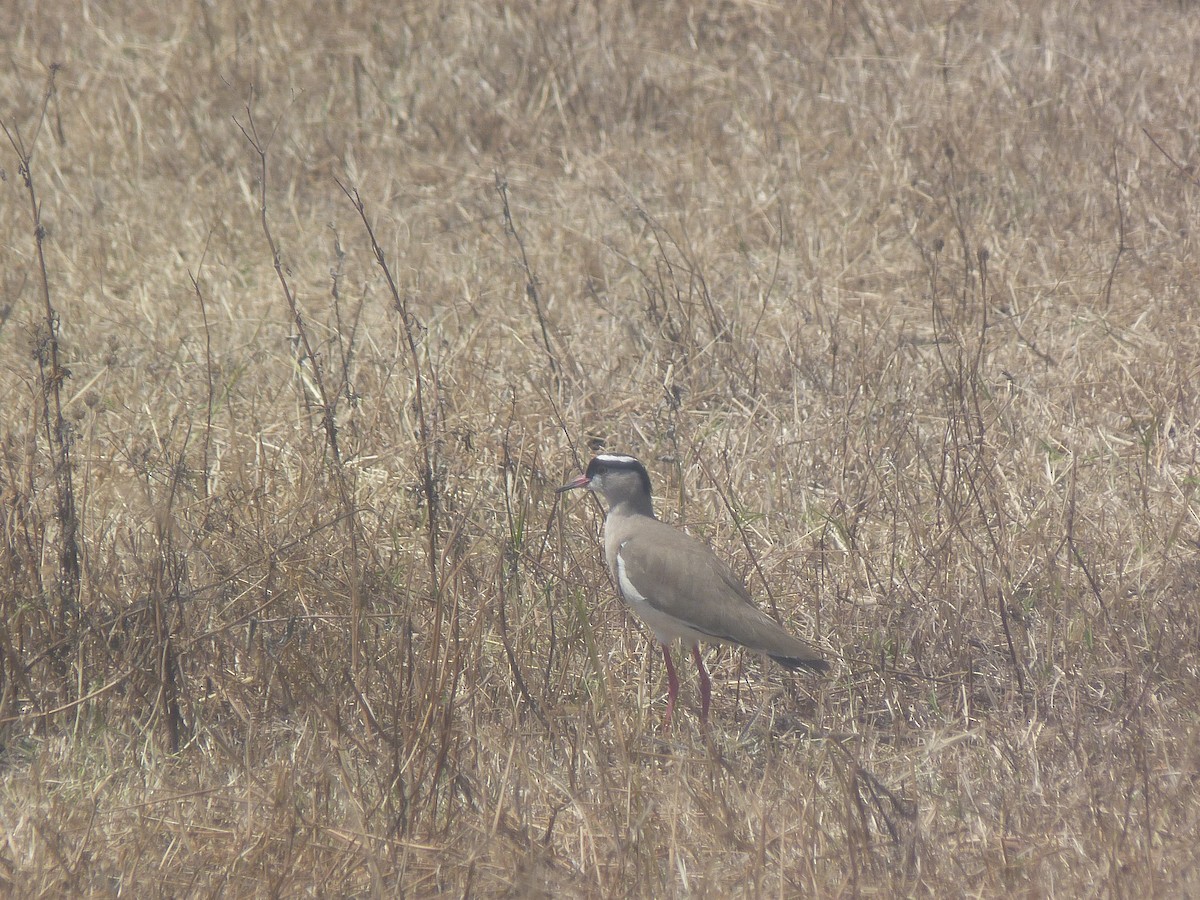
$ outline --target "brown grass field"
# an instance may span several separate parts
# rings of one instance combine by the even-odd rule
[[[1180,897],[1200,894],[1200,304],[1200,10],[1194,3],[629,2],[170,4],[14,0],[0,8],[0,191],[0,893],[6,896],[921,897]],[[601,560],[599,502],[553,492],[600,448],[639,454],[654,477],[660,512],[728,557],[764,607],[831,656],[829,677],[788,673],[751,654],[705,647],[715,684],[712,726],[700,728],[696,677],[688,661],[676,724],[664,732],[665,672],[651,634],[622,608]]]

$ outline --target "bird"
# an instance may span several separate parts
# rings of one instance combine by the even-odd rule
[[[701,699],[701,723],[707,725],[712,686],[698,646],[701,641],[741,647],[766,655],[785,668],[826,672],[830,665],[816,648],[789,633],[757,607],[739,576],[702,542],[657,518],[653,510],[651,482],[646,467],[633,456],[606,452],[593,457],[584,473],[557,489],[557,493],[583,488],[602,495],[608,505],[603,534],[604,557],[622,601],[651,628],[662,649],[668,680],[668,699],[664,727],[669,729],[680,685],[669,647],[678,638],[689,646],[698,671]]]

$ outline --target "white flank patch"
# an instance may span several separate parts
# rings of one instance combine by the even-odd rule
[[[636,608],[647,603],[645,597],[636,587],[628,577],[626,570],[626,565],[621,551],[623,544],[617,550],[617,570],[619,587],[624,598]]]
[[[681,637],[685,638],[692,643],[701,640],[712,640],[712,638],[694,630],[683,621],[653,606],[639,590],[628,576],[625,562],[621,553],[624,543],[617,549],[616,560],[618,586],[622,597],[636,615],[650,627],[659,641],[666,643]]]

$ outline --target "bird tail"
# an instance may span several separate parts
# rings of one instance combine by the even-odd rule
[[[803,668],[822,673],[828,671],[830,667],[829,663],[825,660],[820,658],[811,658],[776,656],[769,657],[780,665],[788,669],[793,670]]]

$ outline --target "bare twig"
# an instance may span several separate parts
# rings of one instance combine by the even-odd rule
[[[327,444],[335,462],[340,465],[341,459],[336,422],[336,397],[331,396],[326,389],[320,359],[310,340],[307,326],[300,310],[298,300],[284,271],[279,247],[271,231],[268,214],[268,150],[271,138],[262,139],[259,134],[251,105],[246,105],[247,125],[242,124],[235,119],[235,123],[256,153],[259,163],[260,224],[272,256],[272,262],[304,352],[300,365],[307,361],[310,367],[321,407],[321,417]]]
[[[1180,174],[1195,185],[1200,186],[1200,179],[1196,174],[1196,167],[1193,165],[1186,165],[1180,162],[1165,149],[1161,144],[1147,129],[1143,127],[1142,131],[1160,153],[1173,164]]]
[[[551,345],[546,318],[541,302],[538,281],[532,270],[523,240],[515,225],[509,202],[507,182],[497,170],[494,174],[496,190],[501,199],[504,224],[506,233],[512,237],[516,244],[520,255],[522,269],[526,280],[525,291],[533,306],[539,325],[542,344],[548,359],[555,382],[561,379],[561,366]]]
[[[200,308],[205,342],[205,371],[207,392],[206,396],[205,427],[202,448],[202,465],[203,493],[207,499],[210,495],[210,484],[211,478],[209,456],[211,446],[215,397],[214,372],[211,331],[207,310],[207,304],[200,283],[200,279],[208,249],[208,241],[211,237],[211,229],[195,273],[189,272],[189,277]]]
[[[1115,143],[1112,150],[1113,181],[1117,216],[1117,248],[1109,271],[1104,290],[1105,308],[1110,309],[1112,290],[1115,277],[1121,258],[1128,248],[1126,242],[1126,228],[1125,213],[1121,187],[1121,179]]]
[[[34,150],[54,87],[55,78],[60,66],[54,63],[49,71],[41,109],[33,137],[27,145],[16,128],[0,123],[9,142],[18,157],[18,169],[27,193],[43,303],[44,331],[37,342],[35,355],[38,367],[44,425],[52,456],[56,495],[56,515],[61,533],[58,550],[59,564],[59,626],[65,628],[69,614],[79,602],[80,574],[79,521],[75,495],[70,433],[63,414],[62,387],[71,372],[62,365],[59,338],[59,315],[53,306],[44,249],[46,230],[41,219],[41,208],[35,188],[32,167]]]
[[[259,166],[260,223],[272,257],[272,262],[304,351],[304,360],[308,361],[321,410],[321,419],[327,445],[331,458],[333,478],[339,493],[340,502],[347,513],[346,521],[347,533],[350,544],[349,585],[352,612],[351,643],[351,671],[358,675],[359,667],[361,618],[363,610],[358,567],[359,551],[357,510],[339,446],[336,418],[338,397],[327,389],[319,357],[314,349],[296,296],[284,271],[279,247],[271,230],[268,214],[268,152],[270,137],[263,139],[259,134],[251,106],[246,104],[246,126],[235,119],[235,123],[257,155]]]
[[[400,317],[411,364],[414,384],[414,404],[417,417],[421,458],[421,482],[427,509],[428,562],[433,597],[440,595],[439,563],[440,499],[437,485],[434,442],[425,392],[427,377],[423,370],[416,335],[421,326],[415,315],[410,312],[406,300],[400,293],[357,189],[349,187],[335,178],[336,183],[350,201],[364,225],[375,260],[386,280],[394,306]],[[428,380],[433,381],[432,372]]]

